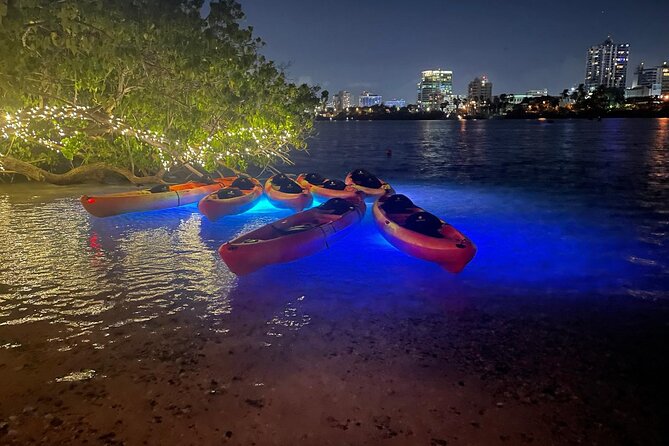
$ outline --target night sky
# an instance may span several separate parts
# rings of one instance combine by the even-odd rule
[[[627,78],[630,85],[635,65],[642,60],[648,65],[656,65],[669,58],[669,0],[548,1],[532,0],[495,1],[427,0],[346,0],[336,1],[314,0],[240,0],[249,25],[268,43],[263,51],[270,59],[289,65],[287,71],[294,81],[318,84],[333,93],[341,89],[350,90],[356,97],[364,88],[387,98],[400,97],[412,103],[416,100],[416,86],[420,70],[434,68],[454,70],[454,91],[465,94],[468,81],[481,74],[486,74],[493,83],[493,94],[548,88],[550,93],[557,94],[565,88],[583,82],[586,50],[589,46],[604,41],[609,33],[616,42],[630,43],[631,52]]]

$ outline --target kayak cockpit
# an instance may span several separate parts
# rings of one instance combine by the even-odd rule
[[[284,174],[279,174],[272,177],[271,182],[273,188],[278,191],[287,194],[301,194],[305,189],[295,181],[290,178]]]
[[[402,194],[394,194],[386,199],[380,206],[388,219],[405,228],[417,233],[436,238],[447,238],[443,231],[445,226],[449,226],[438,217],[415,205],[409,198]]]
[[[377,177],[368,171],[364,169],[357,169],[352,171],[350,175],[351,180],[356,184],[367,188],[376,189],[381,188],[383,184],[381,180]]]

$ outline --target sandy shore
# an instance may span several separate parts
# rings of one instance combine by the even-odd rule
[[[0,444],[115,444],[364,445],[507,445],[524,444],[666,445],[666,384],[669,311],[666,304],[636,301],[626,298],[482,299],[442,303],[438,311],[395,314],[360,309],[356,315],[335,311],[326,319],[304,315],[298,307],[288,308],[288,317],[276,322],[257,309],[264,304],[249,296],[238,296],[237,316],[228,330],[216,332],[193,311],[91,334],[89,343],[59,350],[46,340],[64,333],[58,324],[37,323],[0,327]]]

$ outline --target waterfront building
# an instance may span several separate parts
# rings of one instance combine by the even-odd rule
[[[418,91],[417,104],[420,110],[425,111],[436,110],[440,110],[441,104],[448,100],[452,95],[453,91],[452,78],[453,72],[446,70],[437,69],[433,70],[426,70],[421,72],[421,80],[418,84]]]
[[[485,75],[481,76],[482,77],[477,77],[469,83],[468,88],[468,99],[481,103],[485,102],[490,103],[492,98],[492,84]]]
[[[625,89],[625,99],[634,98],[648,97],[655,96],[659,96],[661,92],[659,88],[648,87],[647,85],[638,85]],[[652,84],[657,87],[658,84]]]
[[[335,94],[333,104],[334,102],[334,107],[337,112],[340,112],[352,106],[352,97],[350,92],[342,90]]]
[[[663,65],[652,67],[645,67],[642,62],[635,71],[636,77],[633,81],[631,88],[626,89],[625,94],[626,98],[657,96],[664,96],[669,94],[669,64],[665,61]]]
[[[539,89],[537,90],[529,90],[524,93],[506,93],[506,99],[507,103],[511,105],[516,105],[522,103],[524,99],[531,98],[535,98],[549,95],[547,89]]]
[[[528,90],[525,94],[529,97],[537,97],[548,96],[548,89],[544,88],[545,89]]]
[[[382,105],[382,96],[370,93],[364,90],[358,98],[358,107],[371,107],[377,105]]]
[[[665,61],[659,69],[660,87],[661,93],[665,99],[669,99],[669,63]]]
[[[406,101],[403,99],[391,99],[393,100],[388,100],[383,102],[383,104],[387,107],[389,107],[402,108],[406,106]]]
[[[626,85],[626,78],[627,66],[629,58],[629,43],[615,44],[609,36],[602,44],[596,45],[589,48],[587,52],[586,65],[585,86],[587,90],[592,90],[599,86],[611,87],[624,89]]]
[[[650,88],[652,88],[653,84],[658,83],[658,74],[661,70],[659,69],[662,67],[645,67],[643,62],[639,64],[639,65],[635,71],[636,78],[632,81],[632,87],[643,86]]]

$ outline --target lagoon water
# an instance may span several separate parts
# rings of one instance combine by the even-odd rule
[[[273,266],[243,279],[236,278],[216,255],[216,247],[230,238],[288,214],[263,201],[251,212],[212,223],[198,213],[195,206],[100,219],[87,215],[76,199],[81,192],[108,188],[97,186],[49,187],[28,184],[0,186],[0,325],[29,323],[36,320],[57,321],[90,331],[196,307],[199,314],[226,329],[223,314],[233,313],[238,294],[270,293],[286,301],[304,298],[319,310],[360,305],[378,309],[391,305],[420,305],[423,300],[460,298],[480,294],[512,295],[529,293],[539,299],[547,295],[625,295],[632,299],[666,299],[669,295],[669,119],[643,120],[606,119],[602,121],[572,120],[549,123],[527,121],[318,122],[308,154],[297,153],[292,172],[319,171],[325,175],[342,178],[350,168],[361,166],[376,173],[424,208],[440,216],[468,235],[478,245],[478,254],[461,275],[450,275],[434,265],[410,258],[393,248],[378,234],[368,213],[363,224],[331,249],[291,264]]]
[[[460,229],[478,245],[478,254],[462,273],[454,275],[397,251],[379,235],[368,212],[363,223],[330,249],[293,263],[272,266],[240,279],[230,272],[215,251],[222,242],[289,214],[262,201],[250,212],[211,223],[192,206],[99,219],[86,214],[77,200],[80,194],[128,190],[127,186],[86,185],[59,187],[30,184],[0,184],[0,352],[13,368],[0,366],[0,371],[32,369],[22,391],[4,399],[30,402],[38,387],[60,392],[45,383],[91,380],[109,395],[117,395],[107,383],[149,373],[136,357],[150,357],[156,352],[175,351],[205,333],[236,354],[229,362],[217,352],[216,380],[246,386],[233,397],[254,392],[267,392],[246,398],[250,411],[258,411],[260,397],[272,400],[279,419],[303,405],[307,418],[328,405],[348,412],[354,404],[334,391],[329,373],[341,368],[342,389],[349,385],[388,408],[385,393],[375,394],[376,373],[386,374],[385,364],[402,361],[407,376],[424,376],[407,388],[404,403],[431,397],[433,390],[414,391],[429,382],[442,389],[442,371],[452,367],[489,377],[485,356],[504,354],[517,378],[531,372],[515,338],[530,324],[540,340],[536,355],[562,341],[563,366],[607,337],[582,338],[583,321],[554,338],[543,319],[533,322],[522,308],[514,316],[489,317],[490,308],[513,308],[516,302],[551,302],[551,308],[573,308],[574,302],[622,301],[664,306],[669,296],[669,119],[523,121],[319,122],[307,153],[297,153],[288,172],[316,171],[342,179],[351,168],[364,167],[390,182],[396,190]],[[417,435],[436,435],[420,428],[432,415],[442,417],[459,402],[435,403],[415,420],[399,417]],[[464,394],[474,418],[484,404],[508,404]],[[558,437],[601,439],[602,432],[566,434],[558,429]],[[357,417],[373,427],[378,414],[360,412]],[[178,343],[169,337],[197,324],[197,333],[183,334]],[[373,444],[376,428],[358,437]],[[177,357],[179,380],[189,370]],[[572,377],[583,375],[584,364],[574,364]],[[615,403],[634,412],[636,400]],[[153,335],[157,345],[136,350]],[[581,339],[589,339],[576,354],[571,349]],[[496,434],[478,444],[490,444],[504,437]],[[609,358],[610,345],[599,348],[602,358]],[[139,408],[126,422],[143,419]],[[536,381],[538,395],[550,385]],[[245,433],[248,427],[241,417],[236,422]],[[537,427],[535,439],[550,434]],[[512,382],[508,389],[519,389],[527,384]],[[400,382],[386,376],[385,387]],[[608,384],[613,390],[622,384],[614,379]],[[499,349],[489,345],[507,339]],[[594,389],[587,380],[583,392]],[[297,406],[280,406],[291,399]]]

